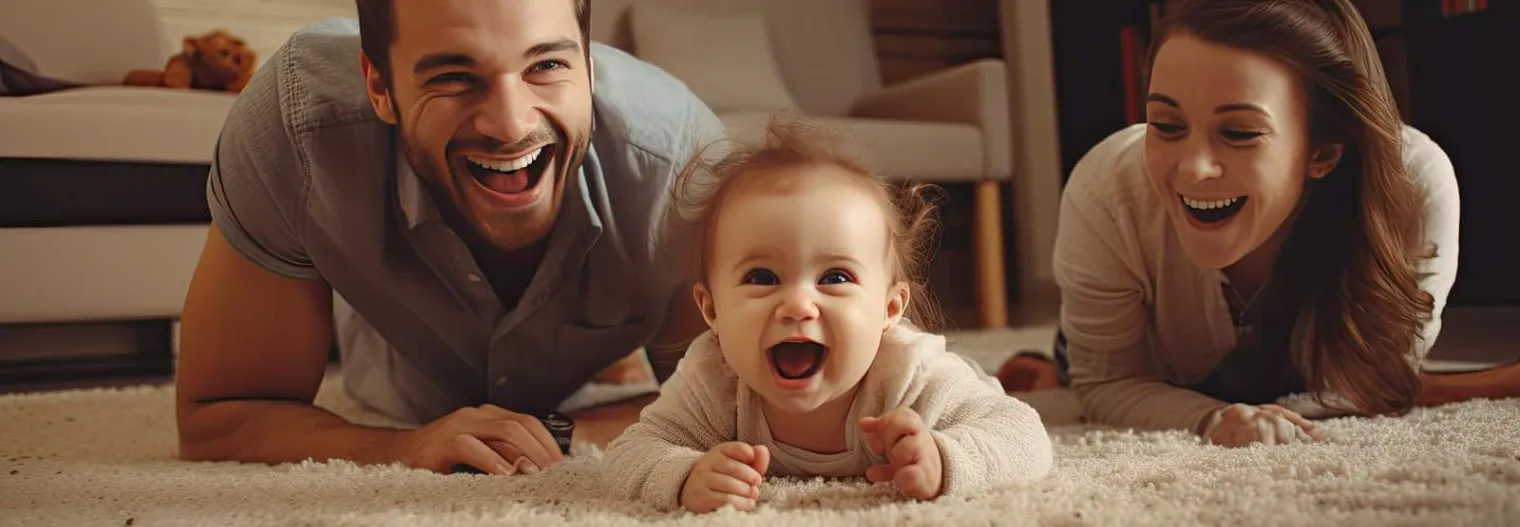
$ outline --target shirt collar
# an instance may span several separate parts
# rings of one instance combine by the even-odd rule
[[[401,146],[401,138],[397,136],[396,160],[397,184],[398,200],[404,216],[408,229],[415,229],[425,224],[435,222],[441,223],[441,216],[427,191],[422,187],[422,183],[408,161]]]

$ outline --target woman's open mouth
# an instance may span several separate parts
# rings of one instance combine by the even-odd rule
[[[1242,210],[1247,201],[1247,196],[1239,196],[1230,198],[1213,200],[1200,200],[1178,194],[1184,209],[1195,219],[1205,224],[1212,224],[1227,220]]]
[[[541,180],[557,149],[555,144],[549,144],[510,160],[486,158],[466,155],[467,168],[479,183],[490,191],[508,196],[522,194],[535,189]]]
[[[807,379],[817,374],[820,370],[828,354],[828,349],[820,343],[809,341],[789,341],[775,345],[768,350],[770,361],[775,372],[782,380],[795,381]]]

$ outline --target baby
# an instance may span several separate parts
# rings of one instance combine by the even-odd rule
[[[916,275],[923,259],[932,208],[916,189],[894,204],[892,188],[804,121],[773,121],[764,149],[734,151],[709,170],[713,184],[691,208],[701,235],[693,297],[710,329],[693,342],[658,397],[625,432],[606,447],[607,479],[613,493],[669,510],[681,507],[698,514],[728,506],[751,511],[766,475],[864,477],[873,482],[890,482],[908,497],[925,499],[1043,477],[1053,465],[1052,445],[1036,410],[1004,393],[997,381],[967,359],[946,350],[945,338],[918,329],[931,311]],[[677,188],[690,188],[697,161],[686,169]]]

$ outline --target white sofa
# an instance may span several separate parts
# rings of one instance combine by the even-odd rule
[[[593,5],[592,38],[649,61],[681,79],[719,115],[732,137],[748,141],[759,138],[768,117],[778,109],[794,110],[849,132],[864,149],[874,167],[893,179],[975,184],[974,241],[977,304],[981,327],[1002,327],[1008,322],[1000,195],[1014,174],[1006,66],[1001,60],[985,59],[883,87],[870,24],[869,0],[598,0]]]
[[[70,324],[85,331],[112,323],[176,320],[179,315],[210,217],[205,214],[205,176],[219,131],[235,96],[223,93],[116,86],[127,71],[137,68],[160,68],[179,45],[180,35],[165,35],[151,0],[0,0],[0,38],[25,55],[40,75],[93,86],[46,94],[0,98],[0,195],[8,210],[0,211],[0,357],[28,354],[21,343],[35,343],[37,336]],[[132,348],[133,335],[103,330],[94,337],[70,338],[82,348]],[[88,352],[60,349],[59,354]],[[155,341],[166,332],[154,329]]]

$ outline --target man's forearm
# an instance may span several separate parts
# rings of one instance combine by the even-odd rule
[[[192,461],[232,461],[274,463],[298,462],[308,459],[319,461],[343,459],[362,464],[386,464],[401,460],[406,453],[401,441],[407,432],[401,430],[355,425],[326,410],[307,403],[288,401],[248,400],[217,402],[199,405],[183,419],[180,431],[180,457]]]

